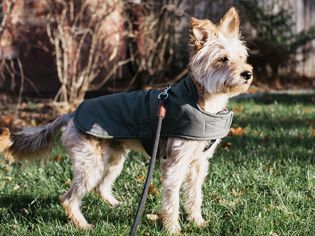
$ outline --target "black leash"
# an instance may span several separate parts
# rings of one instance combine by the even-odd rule
[[[161,130],[162,122],[163,118],[165,117],[166,111],[164,104],[164,100],[166,100],[168,96],[168,90],[169,90],[171,86],[166,87],[164,91],[159,94],[158,97],[160,100],[157,113],[158,119],[157,129],[156,134],[153,150],[152,157],[151,157],[146,179],[142,193],[140,202],[137,211],[136,216],[133,223],[129,236],[135,236],[136,234],[137,228],[140,222],[146,200],[148,195],[148,191],[153,174],[159,143]]]

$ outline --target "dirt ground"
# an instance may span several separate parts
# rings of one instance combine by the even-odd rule
[[[52,101],[48,99],[34,99],[26,98],[22,99],[22,101],[18,106],[18,101],[17,97],[9,95],[2,93],[0,96],[0,127],[6,127],[11,128],[17,130],[29,126],[36,126],[45,124],[50,121],[54,120],[58,113],[52,104]]]

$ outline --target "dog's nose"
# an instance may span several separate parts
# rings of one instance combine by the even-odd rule
[[[251,78],[252,74],[250,71],[243,71],[241,74],[241,75],[245,80],[249,80]]]

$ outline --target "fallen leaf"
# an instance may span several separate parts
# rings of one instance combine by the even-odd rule
[[[314,137],[315,137],[315,129],[313,128],[311,128],[310,131],[310,135]]]
[[[137,182],[144,182],[145,178],[143,175],[138,175],[140,176],[136,176],[135,178]]]
[[[237,197],[238,197],[242,195],[242,192],[234,189],[232,189],[232,194]]]
[[[12,124],[14,120],[14,116],[12,115],[2,115],[1,118],[1,124],[2,122],[4,126],[8,126],[12,125]]]
[[[230,128],[229,136],[241,136],[245,134],[245,128],[239,127],[235,127],[237,128]]]
[[[303,113],[311,113],[313,111],[309,108],[303,108]]]
[[[12,181],[14,179],[10,176],[9,176],[5,178],[9,181]]]
[[[146,216],[149,222],[151,223],[155,223],[159,218],[160,217],[156,214],[147,214]]]
[[[232,143],[230,142],[222,142],[222,147],[227,150],[231,148],[232,147]]]
[[[64,183],[67,185],[70,185],[71,183],[71,179],[66,179]]]
[[[239,199],[235,199],[234,201],[230,201],[226,199],[223,199],[223,198],[219,200],[219,203],[224,206],[226,207],[233,208],[239,203]]]
[[[13,187],[13,191],[15,191],[19,189],[21,187],[19,185],[16,185]]]
[[[153,195],[157,195],[159,192],[157,187],[152,184],[149,186],[148,194]]]
[[[62,155],[59,154],[55,156],[54,160],[58,162],[60,162],[62,159]]]
[[[232,109],[234,113],[235,112],[240,113],[244,111],[244,107],[240,106],[241,107],[235,107]]]
[[[18,227],[16,224],[11,225],[12,228],[15,229]]]

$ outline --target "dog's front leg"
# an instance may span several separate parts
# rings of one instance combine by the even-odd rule
[[[188,215],[188,219],[196,224],[201,227],[206,225],[206,221],[203,218],[201,213],[202,197],[202,184],[203,184],[208,171],[208,167],[209,163],[206,157],[200,157],[197,159],[193,160],[189,168],[188,174],[184,184],[185,209]]]
[[[194,155],[195,159],[192,160],[188,170],[187,177],[185,180],[184,186],[185,208],[188,215],[188,219],[196,224],[201,227],[206,226],[207,222],[203,218],[201,213],[202,197],[202,186],[208,173],[209,159],[210,157],[211,159],[217,146],[220,142],[219,138],[215,143],[213,143],[206,151],[205,148],[208,144],[203,142],[199,142],[195,144],[196,148]]]
[[[167,153],[166,158],[162,160],[162,175],[163,181],[162,204],[162,208],[160,214],[165,229],[171,233],[180,233],[180,227],[178,219],[179,217],[179,192],[182,184],[186,176],[190,162],[191,162],[191,156],[194,150],[193,146],[189,145],[191,142],[183,140],[177,139],[169,139],[166,152]]]

